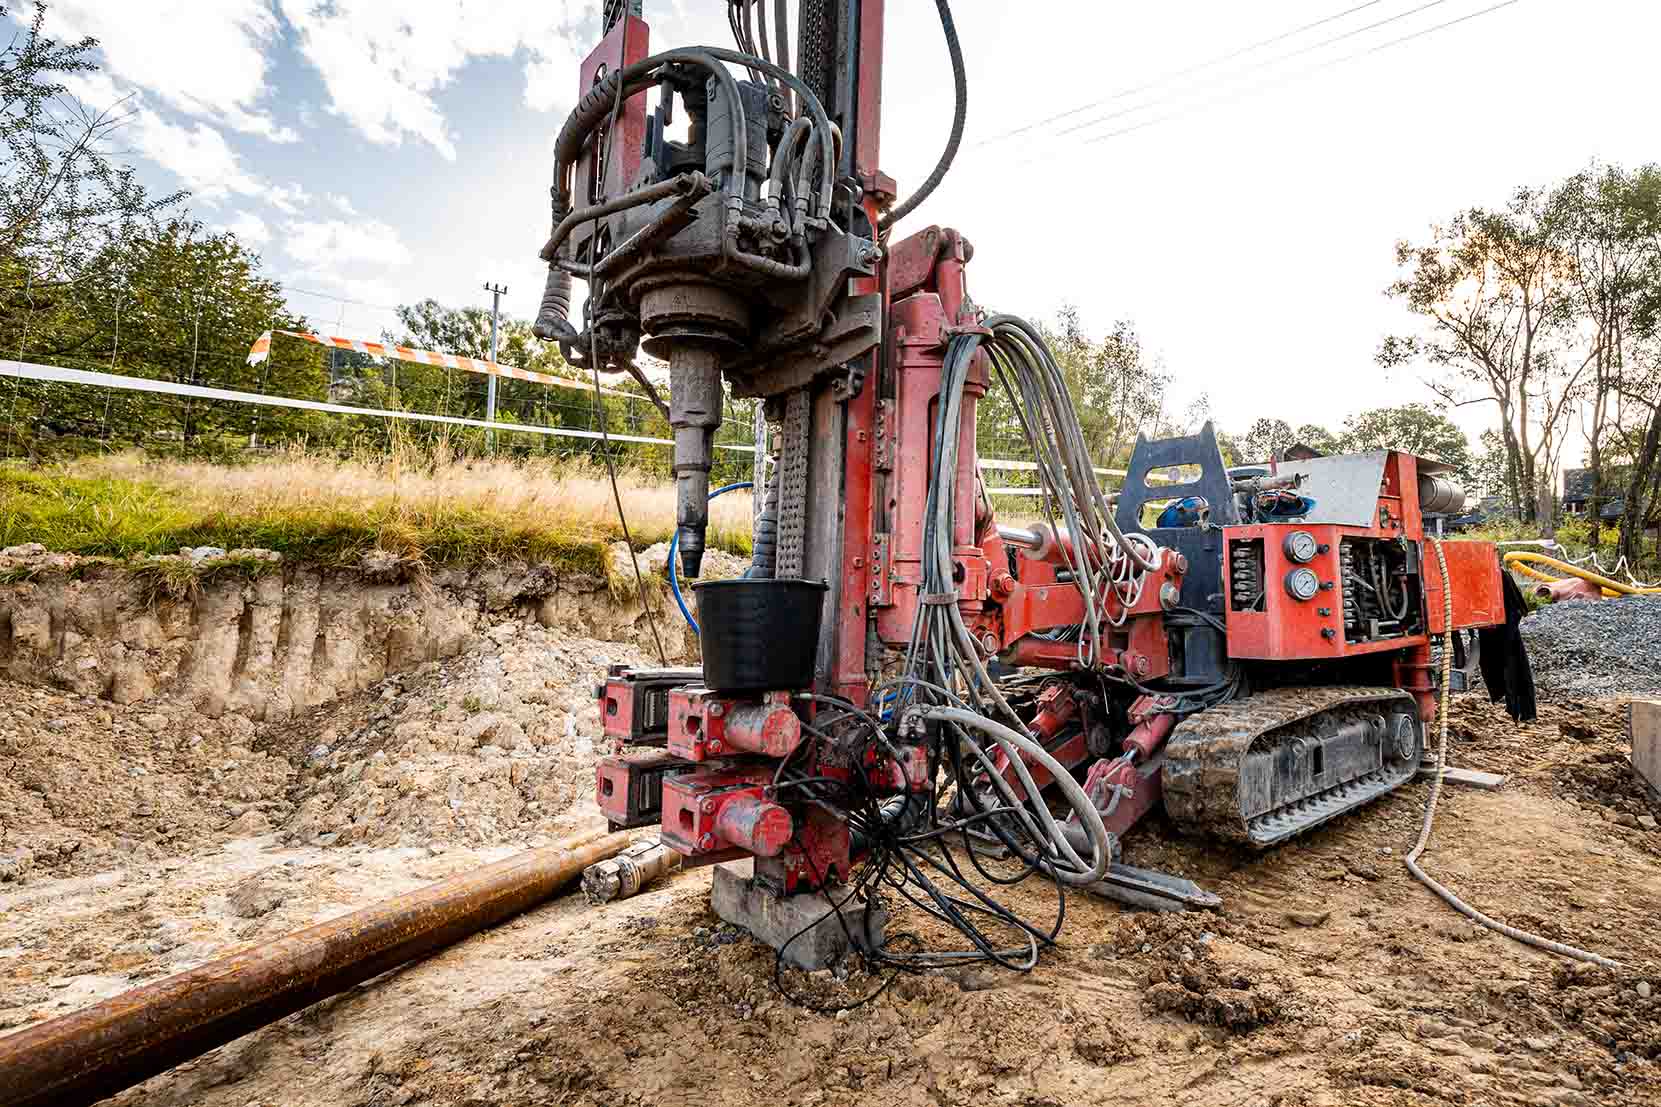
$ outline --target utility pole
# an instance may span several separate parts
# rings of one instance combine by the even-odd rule
[[[493,294],[489,359],[493,365],[497,362],[500,307],[501,296],[506,294],[508,288],[487,282],[484,286],[485,290]],[[494,371],[488,376],[486,422],[493,424],[495,416],[497,392],[497,376]],[[494,430],[486,430],[486,443],[487,451],[494,452]]]

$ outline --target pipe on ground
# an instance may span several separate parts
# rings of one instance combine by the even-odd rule
[[[589,831],[547,848],[528,851],[115,996],[91,1007],[0,1038],[0,1102],[12,1107],[64,1107],[93,1103],[265,1025],[413,959],[422,957],[538,904],[580,877],[586,867],[614,856],[630,844],[630,835]]]

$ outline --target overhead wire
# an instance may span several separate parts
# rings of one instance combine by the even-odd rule
[[[1263,70],[1416,15],[1449,2],[1449,0],[1427,0],[1417,6],[1408,10],[1299,48],[1290,52],[1256,62],[1242,69],[1199,81],[1195,88],[1203,88],[1225,80],[1230,80]],[[1056,135],[1066,135],[1176,99],[1185,99],[1190,93],[1185,90],[1111,112],[1057,131]]]
[[[1075,144],[1052,150],[1035,153],[1014,163],[1018,166],[1026,166],[1077,153],[1076,145],[1093,145],[1187,117],[1221,103],[1235,103],[1242,97],[1271,90],[1335,67],[1373,55],[1515,5],[1521,0],[1503,0],[1497,3],[1455,18],[1343,56],[1300,69],[1293,73],[1242,88],[1232,88],[1184,108],[1110,131],[1081,138]],[[1184,99],[1181,94],[1143,106],[1154,107],[1162,103]]]
[[[972,149],[993,144],[1031,131],[1113,101],[1159,86],[1183,76],[1202,71],[1260,48],[1278,42],[1384,2],[1384,0],[1367,0],[1343,11],[1260,40],[1179,70],[1169,72],[1153,79],[1035,121],[980,140],[972,145]]]

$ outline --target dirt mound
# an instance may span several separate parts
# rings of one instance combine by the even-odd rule
[[[592,814],[592,775],[602,733],[593,688],[611,662],[643,662],[636,649],[568,635],[535,624],[509,623],[495,627],[461,656],[385,681],[362,697],[268,732],[264,748],[280,749],[301,768],[293,799],[297,808],[282,829],[294,841],[319,844],[429,845],[448,843],[482,845],[555,833],[572,822],[574,805]]]
[[[208,717],[236,714],[257,720],[281,720],[362,690],[392,675],[463,652],[494,624],[528,618],[569,633],[651,644],[651,620],[658,622],[664,649],[672,661],[695,657],[696,643],[673,611],[660,578],[647,581],[648,612],[631,586],[617,590],[604,578],[515,561],[424,573],[392,555],[370,554],[349,570],[285,563],[265,550],[197,550],[121,563],[49,553],[32,546],[24,556],[0,557],[0,675],[127,704],[163,700],[188,704]],[[732,569],[737,558],[711,557],[712,568]],[[647,567],[663,561],[646,550]]]
[[[177,705],[124,706],[88,697],[30,688],[0,680],[0,867],[0,880],[98,871],[134,859],[154,859],[170,852],[188,849],[227,831],[240,818],[252,823],[285,818],[290,810],[285,791],[294,771],[285,760],[254,749],[255,725],[235,715],[212,720]]]
[[[1190,1022],[1242,1033],[1288,1019],[1297,1006],[1294,989],[1284,981],[1230,952],[1233,943],[1219,937],[1229,931],[1228,919],[1215,915],[1177,913],[1127,917],[1120,925],[1111,949],[1118,955],[1146,962],[1144,1002],[1150,1011],[1174,1013]]]

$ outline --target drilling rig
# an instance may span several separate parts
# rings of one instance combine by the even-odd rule
[[[1102,487],[1059,365],[1036,326],[978,305],[969,294],[970,241],[957,230],[929,225],[901,238],[896,227],[942,180],[962,138],[968,87],[949,4],[936,0],[955,84],[956,112],[940,163],[903,201],[878,157],[885,0],[730,0],[734,46],[654,47],[638,2],[606,4],[602,39],[581,65],[580,99],[555,141],[547,281],[535,331],[593,374],[636,373],[640,350],[668,362],[680,573],[699,577],[707,527],[711,444],[726,392],[763,401],[776,463],[762,495],[751,568],[742,579],[698,583],[702,669],[613,668],[597,694],[613,752],[596,769],[597,800],[614,827],[655,826],[688,866],[714,864],[714,907],[803,967],[821,967],[853,945],[878,962],[910,967],[982,959],[1028,968],[1056,931],[1016,917],[975,884],[989,857],[1053,884],[1203,903],[1206,894],[1186,882],[1120,864],[1119,840],[1157,809],[1179,827],[1256,849],[1275,845],[1399,787],[1416,773],[1442,684],[1435,649],[1453,651],[1452,685],[1481,659],[1491,695],[1527,712],[1527,669],[1504,658],[1516,616],[1492,545],[1439,540],[1437,518],[1459,511],[1465,497],[1438,463],[1393,450],[1271,464],[1252,476],[1228,471],[1209,424],[1197,436],[1137,442],[1120,488]],[[1045,522],[1019,528],[998,523],[976,461],[976,403],[995,387],[1008,395],[1031,443]],[[965,950],[923,951],[884,938],[883,899],[904,898],[967,936]],[[573,279],[588,286],[581,318],[572,319]]]

